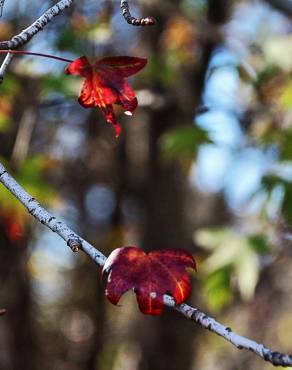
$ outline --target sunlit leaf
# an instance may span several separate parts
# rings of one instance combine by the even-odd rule
[[[85,78],[84,84],[80,93],[78,101],[84,108],[95,107],[99,107],[106,118],[106,121],[114,126],[117,138],[120,134],[121,128],[116,119],[113,107],[114,104],[120,104],[124,109],[126,114],[131,115],[137,106],[137,100],[135,94],[130,85],[126,82],[126,78],[136,73],[146,65],[147,59],[126,56],[102,58],[98,60],[92,65],[84,55],[69,64],[66,70],[67,74],[79,75]]]

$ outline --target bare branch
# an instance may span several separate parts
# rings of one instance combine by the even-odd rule
[[[58,15],[66,8],[67,8],[73,4],[74,0],[61,0],[49,9],[40,17],[33,23],[28,27],[8,41],[4,41],[0,42],[0,49],[14,49],[19,47],[25,44],[35,35],[45,27],[54,17]]]
[[[5,72],[13,57],[13,54],[9,53],[5,56],[5,57],[2,64],[0,68],[0,85],[3,81]]]
[[[156,23],[156,19],[154,17],[150,17],[136,18],[131,15],[129,7],[128,0],[121,0],[121,5],[120,5],[123,16],[127,22],[128,23],[135,26],[150,26],[155,24]]]
[[[176,305],[174,300],[172,297],[165,295],[164,298],[164,304],[176,310],[182,314],[189,319],[192,320],[204,328],[222,337],[229,342],[239,349],[245,349],[250,351],[254,353],[266,361],[271,363],[275,366],[280,366],[287,367],[292,365],[292,356],[287,354],[283,354],[278,352],[273,351],[262,344],[240,335],[236,333],[229,327],[225,326],[203,312],[198,309],[185,304]]]
[[[29,194],[22,188],[6,170],[0,162],[0,181],[27,209],[37,220],[55,232],[66,241],[67,245],[74,251],[81,249],[98,265],[101,267],[105,264],[106,258],[103,254],[90,244],[79,236],[73,231],[63,222],[57,219],[46,210]],[[198,309],[185,304],[176,305],[175,301],[170,295],[164,295],[164,304],[169,307],[179,312],[187,318],[195,322],[204,328],[222,337],[239,349],[245,349],[250,351],[267,361],[276,366],[284,366],[282,367],[292,366],[292,356],[273,351],[262,344],[245,337],[241,336],[222,324]]]

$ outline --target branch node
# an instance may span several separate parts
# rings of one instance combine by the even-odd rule
[[[76,253],[81,249],[82,245],[81,240],[77,238],[73,238],[75,239],[69,239],[67,242],[67,244],[74,253]]]

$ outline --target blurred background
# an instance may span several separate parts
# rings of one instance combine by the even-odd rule
[[[139,106],[133,117],[127,117],[116,111],[123,130],[119,140],[98,109],[85,109],[76,102],[82,79],[64,74],[66,63],[35,57],[15,56],[0,88],[0,158],[21,184],[37,199],[105,254],[122,245],[137,245],[146,250],[165,248],[182,248],[190,251],[198,261],[198,273],[192,275],[193,293],[188,301],[237,331],[282,352],[292,352],[292,231],[289,224],[292,219],[292,10],[291,0],[151,0],[131,1],[133,15],[155,16],[159,22],[153,27],[138,28],[128,25],[121,16],[118,0],[80,0],[55,19],[26,45],[25,50],[44,52],[73,59],[85,54],[93,60],[106,55],[129,55],[149,58],[147,67],[130,81],[138,95]],[[271,365],[245,351],[239,351],[222,339],[166,309],[161,317],[143,316],[137,309],[134,294],[130,292],[122,298],[120,307],[113,306],[105,299],[98,268],[83,253],[73,254],[61,239],[34,221],[2,186],[0,192],[0,308],[7,308],[7,314],[0,317],[0,370],[208,370],[273,369]],[[0,22],[0,40],[7,40],[31,23],[56,1],[36,1],[6,0]]]

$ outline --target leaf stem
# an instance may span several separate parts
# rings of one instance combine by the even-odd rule
[[[72,60],[60,57],[55,56],[50,54],[40,53],[31,52],[22,50],[23,51],[17,50],[0,50],[0,53],[6,54],[7,53],[12,54],[29,55],[44,57],[61,61],[70,63],[74,61]]]

